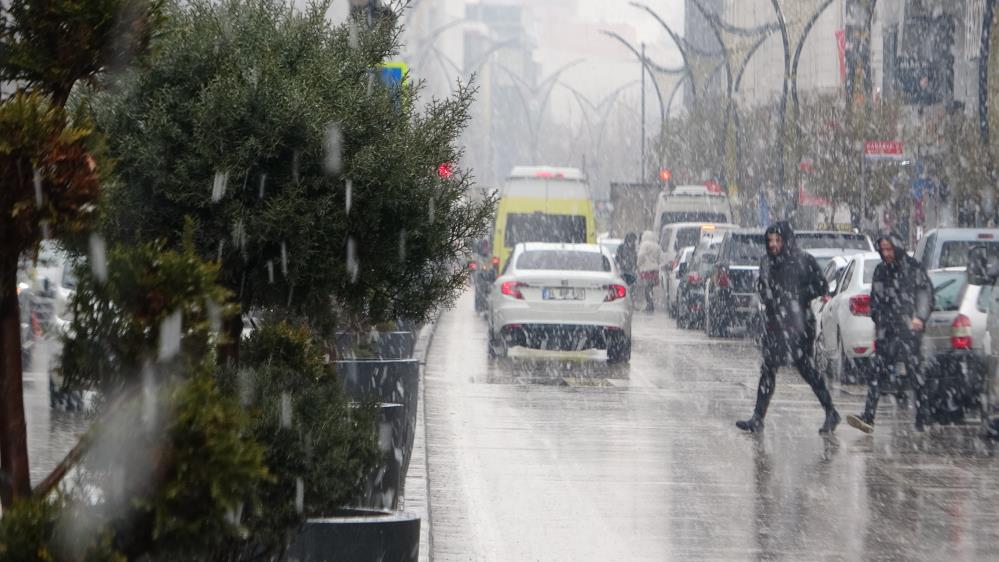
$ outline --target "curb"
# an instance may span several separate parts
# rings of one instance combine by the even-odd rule
[[[404,494],[400,508],[416,513],[424,523],[420,525],[420,537],[419,560],[432,561],[432,530],[433,526],[429,493],[429,464],[426,437],[425,398],[425,368],[427,356],[431,345],[439,317],[439,313],[420,329],[415,346],[413,356],[420,364],[420,384],[418,396],[416,430],[413,447],[413,460],[418,462],[411,462],[404,486]],[[422,460],[417,457],[422,454]]]

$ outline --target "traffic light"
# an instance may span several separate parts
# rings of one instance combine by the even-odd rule
[[[664,183],[668,183],[672,180],[672,175],[671,171],[667,168],[661,168],[659,172],[659,176],[660,180]]]
[[[454,173],[454,168],[452,163],[448,162],[444,162],[439,165],[437,169],[437,173],[440,178],[444,179],[448,179],[452,177]]]

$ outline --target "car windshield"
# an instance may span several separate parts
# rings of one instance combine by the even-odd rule
[[[742,234],[738,235],[732,235],[729,252],[729,260],[732,265],[757,265],[765,253],[765,246],[763,234],[757,234],[747,235]]]
[[[533,250],[522,253],[516,261],[516,268],[524,270],[546,270],[610,272],[612,270],[610,261],[604,254],[595,252],[559,250]]]
[[[870,250],[871,246],[865,236],[859,234],[843,233],[799,233],[795,235],[796,244],[799,248],[804,250],[815,249],[833,249]]]
[[[959,300],[967,277],[965,271],[934,271],[929,274],[933,286],[934,294],[934,310],[950,311],[959,309]]]

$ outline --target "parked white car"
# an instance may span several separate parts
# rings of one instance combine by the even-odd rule
[[[670,267],[663,278],[663,286],[664,298],[667,314],[671,317],[676,317],[677,313],[680,293],[679,286],[686,275],[695,246],[687,246],[683,248],[672,266],[665,264],[663,268]]]
[[[874,270],[882,260],[878,252],[864,252],[850,256],[846,268],[830,289],[830,299],[821,306],[817,321],[817,332],[815,350],[817,362],[830,378],[844,382],[863,382],[865,369],[869,369],[874,352],[875,329],[870,315],[871,309],[870,293]]]
[[[520,243],[515,246],[512,256],[502,274],[495,282],[489,298],[488,315],[488,349],[490,357],[504,357],[510,347],[519,346],[537,349],[575,350],[598,348],[606,349],[609,362],[626,362],[630,360],[632,315],[627,283],[618,272],[611,255],[597,244]]]
[[[833,256],[828,259],[822,267],[823,276],[827,284],[831,290],[835,287],[846,268],[849,263],[849,257],[845,256]],[[815,299],[809,304],[817,322],[820,317],[822,309],[831,298],[831,294],[828,294]]]

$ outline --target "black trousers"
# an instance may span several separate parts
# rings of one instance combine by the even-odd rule
[[[789,355],[792,363],[805,381],[809,384],[826,413],[834,410],[832,400],[824,379],[815,367],[813,359],[805,342],[800,345],[789,348],[784,341],[775,341],[778,337],[767,334],[764,339],[763,360],[758,388],[754,417],[762,420],[765,416],[771,399],[774,393],[776,374],[777,370],[786,363]]]
[[[880,396],[880,381],[887,378],[892,367],[901,361],[905,366],[908,380],[913,389],[917,421],[928,422],[928,400],[926,392],[924,364],[921,351],[922,334],[896,336],[890,335],[882,339],[877,340],[874,367],[868,374],[868,390],[864,413],[865,419],[870,422],[874,421]]]

